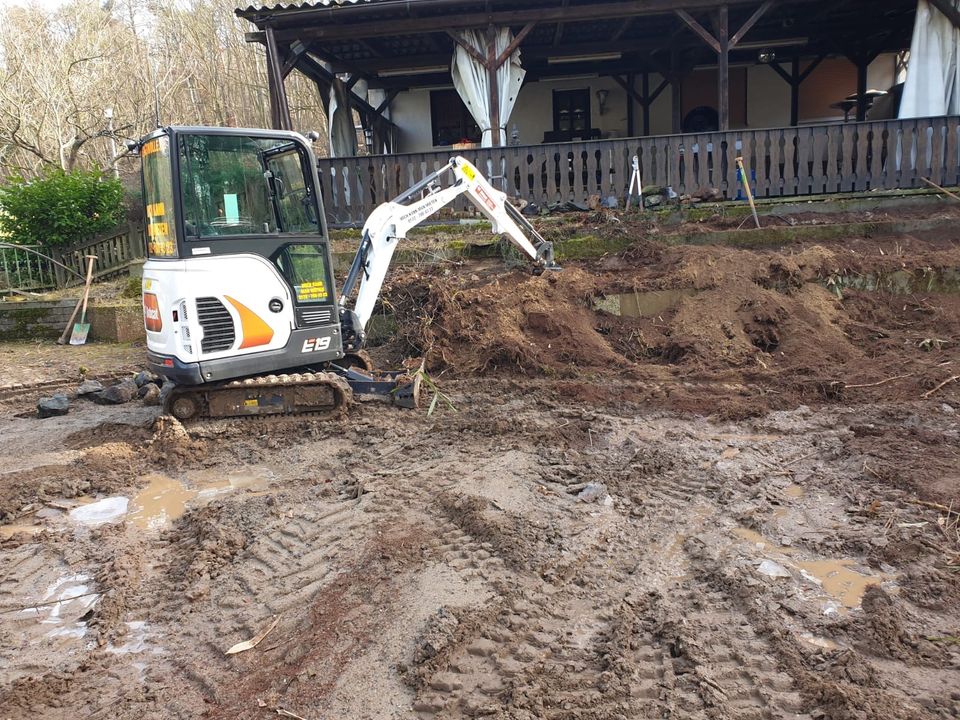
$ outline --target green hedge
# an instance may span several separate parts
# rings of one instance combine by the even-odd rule
[[[120,181],[102,174],[99,170],[64,172],[58,168],[39,178],[28,181],[21,177],[11,177],[0,188],[0,234],[8,242],[49,247],[71,244],[111,230],[123,221],[124,213],[123,204],[124,192]]]

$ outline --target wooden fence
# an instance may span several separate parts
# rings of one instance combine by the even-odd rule
[[[40,246],[17,246],[5,245],[0,248],[0,294],[15,292],[36,292],[83,284],[86,272],[86,255],[92,254],[98,257],[94,267],[94,278],[104,279],[123,274],[133,261],[147,257],[143,229],[126,226],[104,235],[66,248],[44,248]]]
[[[565,199],[584,204],[591,195],[623,200],[630,180],[632,156],[638,156],[644,186],[671,186],[679,195],[710,187],[719,189],[727,200],[740,196],[741,190],[735,159],[742,156],[754,193],[759,197],[786,197],[880,189],[904,189],[924,187],[922,176],[949,187],[960,183],[960,116],[922,119],[828,124],[758,130],[744,130],[474,150],[320,159],[319,164],[325,209],[331,225],[361,225],[376,205],[390,199],[446,163],[452,154],[464,155],[508,194],[545,206]],[[467,207],[463,199],[456,207]]]
[[[65,248],[51,250],[51,257],[69,268],[83,278],[86,272],[86,255],[96,255],[97,259],[94,265],[94,279],[106,279],[124,273],[133,261],[147,257],[143,229],[125,225],[108,234]],[[63,287],[74,283],[76,276],[55,265],[57,287]]]

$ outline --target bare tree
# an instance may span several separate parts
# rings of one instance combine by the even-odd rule
[[[190,0],[174,3],[156,0],[73,0],[52,11],[35,6],[0,7],[0,173],[33,175],[46,167],[114,166],[124,155],[116,156],[117,141],[138,137],[159,124],[202,124],[262,127],[269,123],[267,80],[263,49],[244,42],[245,22],[234,15],[235,0]],[[324,127],[323,108],[314,85],[295,75],[287,83],[295,124],[305,129]],[[112,119],[105,117],[106,108],[112,109]]]

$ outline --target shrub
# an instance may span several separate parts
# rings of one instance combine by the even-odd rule
[[[20,244],[40,245],[48,247],[72,244],[115,228],[123,219],[123,189],[119,180],[105,176],[98,170],[87,171],[79,170],[67,173],[57,169],[40,178],[28,181],[21,177],[13,177],[0,187],[0,235],[6,235],[5,240]]]

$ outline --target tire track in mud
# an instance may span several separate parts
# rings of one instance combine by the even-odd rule
[[[614,485],[640,485],[644,489],[638,503],[622,505],[588,521],[589,533],[575,527],[563,538],[531,538],[509,523],[486,502],[449,495],[439,498],[440,509],[469,535],[482,537],[504,560],[511,573],[500,605],[465,614],[447,646],[415,670],[413,681],[418,693],[414,708],[421,717],[471,717],[508,709],[524,716],[550,718],[661,718],[672,714],[687,718],[806,718],[801,697],[790,675],[779,670],[773,649],[725,595],[690,577],[697,565],[682,548],[708,518],[721,514],[713,499],[749,489],[708,464],[696,472],[664,455],[662,446],[639,443],[632,454],[622,448],[604,455],[581,457],[576,468],[559,456],[543,473],[545,483],[558,491],[539,507],[546,523],[578,506],[566,488],[581,488],[583,476],[614,479]],[[662,536],[664,527],[675,529],[672,536]]]

